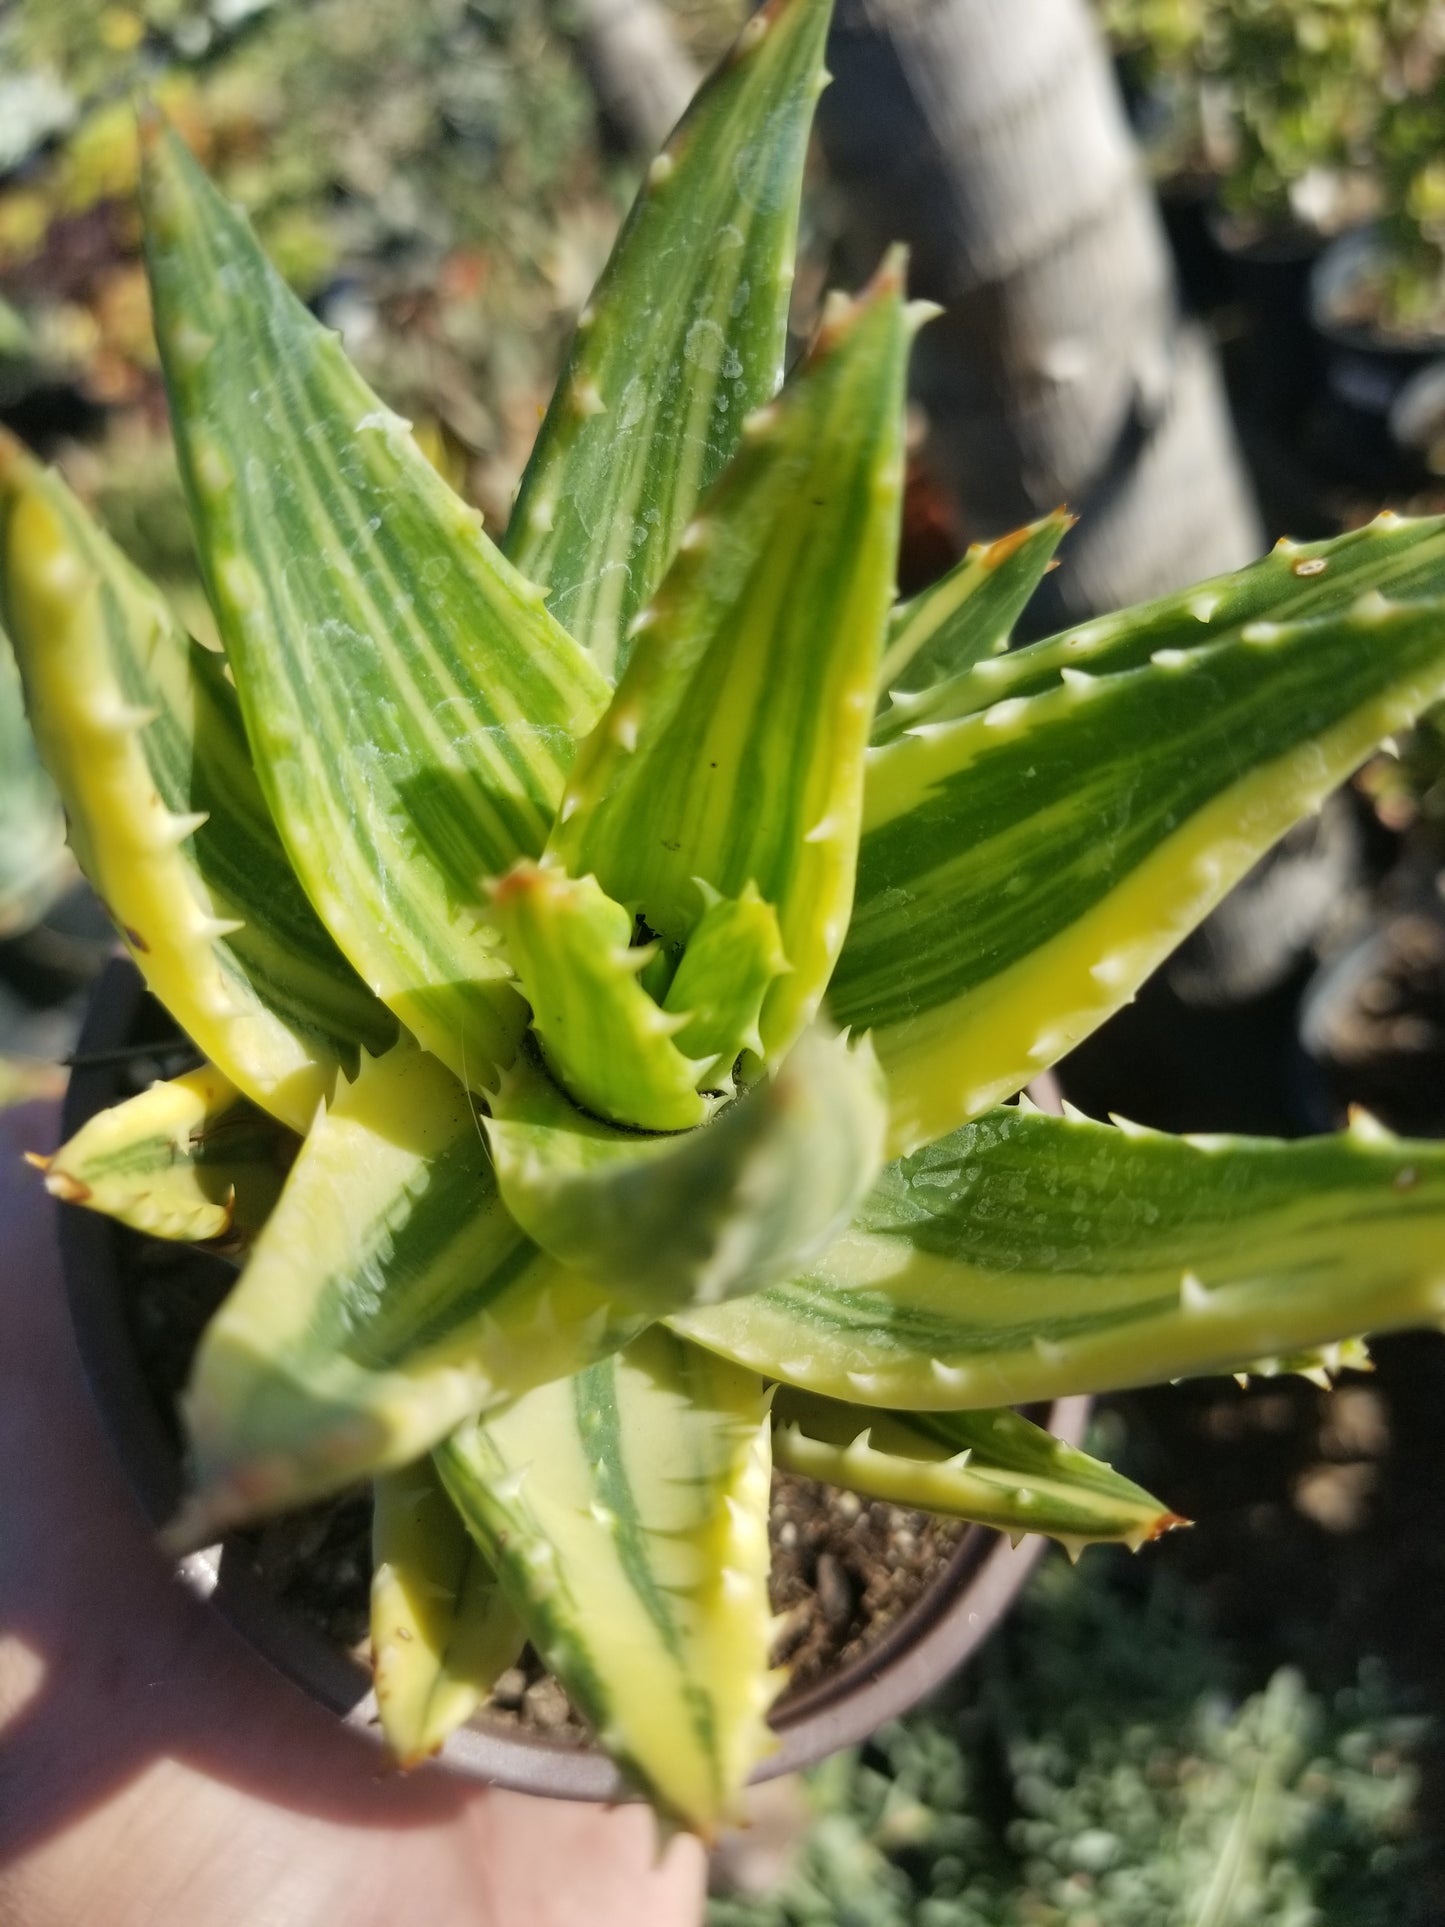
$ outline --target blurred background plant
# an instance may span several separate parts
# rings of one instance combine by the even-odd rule
[[[771,1895],[716,1894],[709,1919],[719,1927],[1173,1927],[1402,1927],[1412,1916],[1420,1850],[1407,1831],[1413,1775],[1406,1763],[1423,1724],[1405,1713],[1376,1666],[1328,1697],[1311,1691],[1296,1671],[1280,1668],[1260,1691],[1232,1704],[1220,1684],[1229,1656],[1167,1586],[1129,1610],[1093,1582],[1052,1565],[1033,1586],[1016,1632],[989,1658],[977,1700],[950,1716],[939,1711],[884,1730],[866,1749],[833,1757],[812,1775],[807,1793],[815,1819],[797,1863]]]
[[[1161,177],[1191,175],[1215,182],[1219,205],[1242,240],[1281,236],[1297,229],[1326,236],[1367,217],[1378,220],[1390,263],[1376,289],[1380,312],[1392,327],[1409,328],[1438,318],[1445,196],[1440,160],[1445,133],[1445,92],[1441,77],[1442,15],[1437,0],[1100,0],[1101,14],[1116,50],[1152,164]]]
[[[280,7],[271,0],[17,0],[0,25],[0,293],[25,330],[11,349],[0,331],[0,380],[11,369],[4,404],[37,441],[79,431],[90,445],[89,492],[137,498],[124,536],[173,579],[181,557],[163,464],[142,452],[162,413],[133,200],[137,156],[130,94],[145,87],[257,223],[268,251],[302,295],[343,333],[348,350],[396,406],[426,425],[438,457],[494,520],[502,520],[571,323],[608,248],[637,163],[609,142],[574,44],[575,13],[537,0],[300,0]],[[735,29],[742,8],[728,0],[678,0],[671,13],[682,50],[710,59]],[[19,392],[14,363],[28,368],[32,407]]]

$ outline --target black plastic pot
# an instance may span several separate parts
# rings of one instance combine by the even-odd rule
[[[1040,1542],[1031,1538],[1015,1551],[1003,1536],[970,1527],[938,1582],[865,1653],[837,1674],[780,1703],[772,1720],[779,1746],[754,1776],[762,1780],[796,1769],[862,1738],[921,1699],[973,1655],[1012,1602],[1038,1556]],[[173,1426],[141,1369],[117,1263],[117,1230],[108,1219],[67,1207],[61,1218],[62,1258],[73,1322],[84,1369],[110,1441],[145,1516],[158,1527],[174,1513],[182,1490],[182,1468]],[[179,1579],[211,1603],[256,1651],[338,1717],[365,1733],[377,1733],[370,1677],[351,1657],[260,1586],[241,1544],[229,1539],[180,1562]],[[610,1760],[598,1751],[489,1724],[483,1715],[449,1740],[439,1765],[466,1778],[556,1797],[611,1801],[628,1796]],[[82,1038],[62,1117],[65,1136],[126,1093],[122,1073],[133,1045],[158,1035],[145,1027],[148,1004],[140,978],[128,961],[118,961],[100,978]],[[1088,1415],[1087,1399],[1064,1399],[1034,1415],[1068,1443],[1079,1443]]]
[[[1429,453],[1432,446],[1445,447],[1445,335],[1403,339],[1341,315],[1348,310],[1350,293],[1380,260],[1380,242],[1373,230],[1358,230],[1331,244],[1311,271],[1309,315],[1321,383],[1321,399],[1313,422],[1312,451],[1339,479],[1366,487],[1386,489],[1414,488],[1430,478]]]
[[[1309,323],[1309,282],[1324,242],[1316,232],[1303,228],[1258,232],[1216,207],[1206,218],[1212,238],[1227,261],[1234,302],[1240,313],[1242,333],[1238,353],[1247,406],[1274,425],[1291,428],[1315,396],[1320,376],[1318,343]]]

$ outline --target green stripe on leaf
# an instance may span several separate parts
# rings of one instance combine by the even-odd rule
[[[1445,693],[1445,603],[1392,604],[1366,597],[1341,614],[1293,624],[1252,623],[1187,652],[1096,678],[1071,670],[1060,685],[954,721],[927,725],[871,753],[855,915],[828,997],[835,1021],[871,1031],[891,1086],[894,1147],[906,1150],[983,1111],[1052,1063],[1131,997],[1144,978],[1284,831],[1312,809],[1384,739]]]
[[[0,442],[0,605],[16,650],[34,734],[65,802],[74,852],[155,994],[228,1078],[297,1131],[305,1131],[341,1064],[354,1071],[358,1045],[385,1048],[395,1024],[352,972],[317,917],[290,867],[253,774],[237,702],[219,659],[185,637],[161,596],[98,530],[62,482],[7,438]]]
[[[974,545],[944,577],[893,611],[878,683],[885,704],[873,725],[873,743],[885,743],[920,722],[940,720],[954,713],[952,705],[961,687],[972,687],[965,674],[977,663],[998,657],[1006,649],[1014,624],[1050,565],[1057,546],[1074,521],[1066,512],[1059,511],[991,543]]]
[[[738,897],[750,884],[775,908],[790,972],[773,982],[759,1024],[766,1057],[780,1055],[812,1018],[843,940],[852,894],[866,745],[881,638],[893,582],[901,476],[903,378],[912,323],[901,301],[901,263],[893,257],[859,303],[835,306],[811,355],[776,404],[753,418],[742,450],[690,525],[677,559],[642,618],[634,651],[608,710],[581,749],[548,850],[573,875],[595,874],[604,890],[670,944],[685,940],[703,912],[697,879],[725,897]]]
[[[466,1530],[428,1459],[376,1480],[372,1540],[374,1568],[370,1599],[371,1649],[378,1712],[389,1755],[402,1768],[412,1767],[439,1750],[450,1734],[469,1719],[500,1675],[520,1658],[526,1636],[486,1557]]]
[[[1439,1324],[1445,1317],[1445,1145],[1388,1139],[1362,1131],[1297,1142],[1223,1138],[1186,1139],[1047,1116],[1022,1108],[998,1110],[886,1169],[849,1231],[804,1275],[746,1298],[671,1320],[681,1332],[773,1377],[833,1397],[904,1409],[983,1409],[1209,1373],[1251,1369],[1258,1358],[1309,1352],[1360,1332]]]
[[[592,1282],[553,1263],[520,1231],[501,1203],[469,1095],[437,1061],[403,1044],[378,1060],[365,1060],[359,1077],[317,1121],[237,1286],[206,1329],[184,1400],[194,1491],[172,1533],[176,1543],[198,1543],[222,1527],[341,1489],[354,1480],[408,1464],[463,1420],[549,1377],[565,1375],[630,1339],[646,1320],[617,1308]]]
[[[1011,1411],[900,1413],[847,1404],[781,1385],[773,1401],[774,1463],[781,1469],[856,1491],[872,1499],[961,1518],[1009,1532],[1015,1539],[1031,1531],[1058,1539],[1074,1555],[1088,1543],[1123,1542],[1135,1548],[1184,1522],[1131,1480]]]
[[[526,1020],[481,905],[481,879],[542,848],[579,733],[591,726],[606,699],[605,681],[427,462],[399,419],[383,407],[266,261],[244,219],[221,198],[174,136],[151,131],[144,168],[147,248],[158,336],[200,558],[242,701],[258,774],[295,868],[342,949],[403,1022],[465,1080],[509,1059]]]
[[[766,1398],[761,1379],[653,1329],[613,1360],[528,1394],[502,1413],[459,1432],[434,1454],[451,1499],[493,1563],[538,1652],[594,1727],[606,1749],[664,1812],[707,1836],[732,1815],[748,1774],[769,1745],[763,1717],[776,1685],[768,1669],[770,1618],[767,1588],[770,1465]]]
[[[1102,616],[999,657],[981,660],[939,692],[949,716],[973,713],[1004,699],[1032,695],[1060,686],[1064,669],[1100,675],[1143,666],[1161,651],[1165,657],[1217,641],[1255,621],[1298,622],[1344,613],[1361,594],[1372,591],[1396,600],[1417,601],[1445,598],[1445,517],[1403,518],[1387,511],[1365,526],[1335,538],[1301,544],[1282,539],[1268,555],[1244,568],[1123,611]]]
[[[295,1134],[246,1100],[214,1066],[208,1066],[154,1086],[92,1117],[48,1159],[36,1159],[53,1196],[104,1214],[150,1236],[183,1241],[244,1240],[261,1229],[274,1207],[299,1145]]]

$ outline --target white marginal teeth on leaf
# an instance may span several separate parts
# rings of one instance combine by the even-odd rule
[[[1193,597],[1188,605],[1190,614],[1202,623],[1209,623],[1218,608],[1221,598],[1217,593],[1202,593]]]
[[[193,927],[196,937],[206,941],[215,941],[235,934],[246,928],[244,919],[214,917],[202,914],[197,919]]]
[[[174,346],[176,354],[188,368],[195,369],[203,363],[215,346],[215,337],[186,322],[175,331]]]
[[[1191,660],[1191,653],[1182,649],[1166,647],[1152,652],[1149,661],[1160,668],[1173,669],[1186,666]]]
[[[607,406],[595,382],[591,379],[583,378],[572,383],[569,390],[569,399],[576,413],[584,418],[604,414]]]
[[[196,811],[194,812],[168,814],[160,827],[160,840],[179,846],[210,820],[210,811]]]
[[[1061,1104],[1064,1117],[1071,1121],[1081,1123],[1089,1123],[1094,1122],[1090,1117],[1069,1099],[1061,1097]]]
[[[664,184],[670,177],[674,170],[674,164],[670,155],[664,152],[658,154],[651,163],[647,171],[647,181],[649,186],[655,188]]]
[[[127,703],[118,700],[95,704],[91,712],[92,725],[103,732],[119,736],[137,733],[155,722],[162,713],[157,706]]]
[[[1213,1303],[1212,1295],[1193,1271],[1186,1270],[1182,1275],[1180,1286],[1180,1299],[1182,1308],[1187,1312],[1207,1311]]]
[[[940,317],[946,311],[938,302],[922,298],[909,300],[904,307],[905,321],[911,331],[915,332],[933,319]]]
[[[1264,620],[1258,620],[1245,626],[1241,632],[1241,640],[1248,644],[1264,646],[1272,645],[1289,634],[1288,626],[1280,623]]]
[[[1082,694],[1094,690],[1098,685],[1098,678],[1089,672],[1071,667],[1063,667],[1059,673],[1064,686]]]
[[[877,1397],[886,1387],[887,1381],[886,1374],[861,1371],[848,1371],[847,1377],[850,1384],[861,1397]]]
[[[929,1369],[936,1384],[946,1390],[961,1390],[970,1382],[972,1375],[969,1368],[951,1366],[939,1359],[931,1359]]]
[[[502,1475],[495,1481],[494,1490],[499,1501],[508,1504],[513,1503],[522,1495],[530,1467],[521,1466]]]
[[[1073,1040],[1065,1031],[1049,1031],[1040,1035],[1027,1053],[1031,1061],[1042,1066],[1048,1066],[1066,1054],[1071,1047]]]
[[[1353,1103],[1348,1109],[1348,1127],[1350,1134],[1365,1143],[1383,1143],[1396,1141],[1395,1135],[1376,1117],[1362,1106]]]
[[[1135,969],[1133,961],[1126,952],[1115,952],[1090,966],[1090,974],[1094,980],[1107,987],[1115,987],[1129,980]]]
[[[212,497],[220,495],[234,483],[234,472],[221,447],[213,440],[198,441],[196,449],[196,476],[203,492]]]
[[[1025,698],[1007,698],[994,704],[984,711],[982,720],[985,726],[994,729],[1009,729],[1018,724],[1027,712],[1029,701]]]
[[[731,1566],[725,1566],[721,1573],[722,1587],[725,1597],[735,1602],[750,1602],[755,1592],[755,1582],[752,1576],[747,1572]]]

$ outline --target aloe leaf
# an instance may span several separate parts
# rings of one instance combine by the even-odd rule
[[[938,692],[942,713],[961,717],[1008,698],[1032,695],[1060,686],[1064,669],[1100,674],[1144,666],[1157,652],[1188,651],[1259,621],[1297,622],[1345,612],[1362,594],[1373,591],[1397,600],[1432,600],[1445,596],[1445,517],[1402,518],[1387,510],[1367,525],[1338,537],[1302,544],[1282,539],[1269,554],[1249,566],[1117,613],[1106,615],[1000,656],[981,659]]]
[[[1029,1531],[1058,1539],[1074,1557],[1086,1543],[1122,1542],[1134,1549],[1185,1521],[1117,1471],[1009,1410],[905,1413],[859,1407],[780,1385],[773,1402],[773,1462],[780,1469],[853,1490],[876,1500],[965,1519],[1009,1532],[1016,1540]]]
[[[378,1711],[389,1754],[403,1768],[412,1767],[439,1750],[450,1734],[469,1719],[497,1680],[520,1656],[526,1636],[487,1559],[465,1528],[428,1459],[376,1480],[373,1517],[373,1578],[370,1598],[372,1658]]]
[[[850,1048],[839,1038],[809,1031],[774,1076],[763,1078],[704,1128],[677,1136],[650,1139],[612,1129],[577,1111],[541,1073],[520,1067],[506,1079],[485,1122],[502,1196],[517,1221],[554,1257],[585,1272],[621,1302],[636,1304],[656,1314],[756,1289],[806,1263],[844,1229],[879,1169],[888,1114],[881,1080],[867,1044]]]
[[[526,471],[506,539],[508,554],[531,579],[547,583],[551,610],[610,676],[627,658],[629,625],[663,576],[699,497],[732,457],[746,414],[772,397],[781,378],[803,168],[814,103],[823,84],[822,56],[831,0],[771,0],[748,23],[735,50],[699,94],[652,167],[579,326],[567,365]]]
[[[1445,1144],[1398,1141],[1364,1130],[1295,1142],[1214,1137],[1186,1139],[1003,1108],[887,1169],[849,1232],[798,1280],[671,1321],[689,1336],[771,1376],[832,1397],[906,1409],[978,1409],[1253,1367],[1253,1360],[1326,1348],[1355,1334],[1445,1321]]]
[[[775,1684],[769,1672],[768,1531],[770,1464],[766,1397],[761,1380],[655,1328],[614,1359],[526,1395],[502,1413],[460,1431],[436,1451],[435,1461],[452,1501],[494,1565],[536,1648],[612,1756],[666,1813],[706,1836],[733,1814],[748,1773],[769,1745],[763,1718]]]
[[[247,1101],[214,1066],[207,1065],[168,1082],[158,1082],[145,1091],[92,1117],[50,1157],[30,1159],[44,1172],[47,1189],[62,1201],[87,1207],[151,1236],[184,1241],[207,1241],[227,1237],[243,1239],[258,1231],[272,1211],[299,1145],[294,1133]]]
[[[1445,603],[1390,604],[1367,596],[1344,613],[1299,623],[1248,625],[1198,647],[1094,679],[1071,669],[1060,686],[923,728],[871,753],[855,915],[828,997],[835,1022],[871,1030],[891,1088],[894,1150],[907,1150],[986,1110],[1066,1052],[1134,994],[1145,977],[1291,823],[1308,813],[1384,739],[1445,693]]]
[[[548,850],[573,875],[589,874],[669,943],[684,941],[702,914],[698,878],[723,896],[738,897],[750,883],[776,911],[790,972],[773,982],[759,1024],[766,1056],[780,1055],[813,1017],[843,939],[852,895],[866,745],[880,642],[893,582],[902,455],[902,386],[911,322],[901,303],[901,260],[894,256],[859,303],[835,305],[806,364],[776,404],[754,417],[744,447],[688,528],[678,558],[643,616],[636,645],[607,713],[581,748]]]
[[[415,1461],[456,1424],[550,1376],[566,1376],[634,1335],[646,1318],[615,1308],[596,1285],[542,1255],[503,1208],[468,1094],[436,1060],[405,1044],[364,1062],[359,1076],[318,1119],[237,1286],[206,1329],[183,1402],[195,1492],[172,1530],[173,1544],[197,1544],[232,1524]]]
[[[705,1088],[717,1088],[730,1081],[736,1059],[744,1050],[760,1058],[763,1048],[759,1026],[763,1005],[772,983],[788,969],[776,912],[749,882],[739,898],[711,897],[694,929],[662,999],[663,1010],[684,1020],[674,1039],[678,1049],[705,1064],[698,1081]]]
[[[15,648],[35,736],[67,809],[72,847],[154,993],[226,1077],[295,1130],[305,1131],[341,1064],[354,1071],[359,1044],[384,1049],[396,1027],[336,949],[293,874],[255,780],[235,695],[219,659],[185,637],[161,596],[96,527],[62,482],[6,436],[0,440],[0,609]]]
[[[174,136],[150,130],[145,167],[147,249],[157,328],[180,458],[206,582],[235,677],[261,784],[299,877],[334,937],[379,997],[465,1081],[509,1058],[526,1020],[480,903],[480,880],[543,846],[577,736],[601,713],[607,684],[545,610],[540,592],[499,555],[410,438],[267,263],[243,217],[223,200]]]
[[[702,1122],[709,1108],[695,1087],[709,1060],[686,1058],[672,1039],[685,1020],[665,1015],[638,979],[647,951],[629,947],[634,919],[590,878],[573,879],[554,866],[523,861],[490,887],[491,912],[506,940],[506,952],[531,1007],[533,1028],[553,1073],[579,1103],[609,1119],[646,1130],[678,1131]]]
[[[20,934],[39,921],[75,874],[65,846],[64,821],[59,797],[41,764],[26,721],[20,678],[10,642],[0,627],[0,941]]]
[[[1014,625],[1049,566],[1059,543],[1075,520],[1062,509],[993,542],[974,545],[948,574],[893,611],[878,681],[886,705],[873,723],[873,743],[889,742],[906,728],[952,714],[951,700],[972,667],[1005,651]]]

